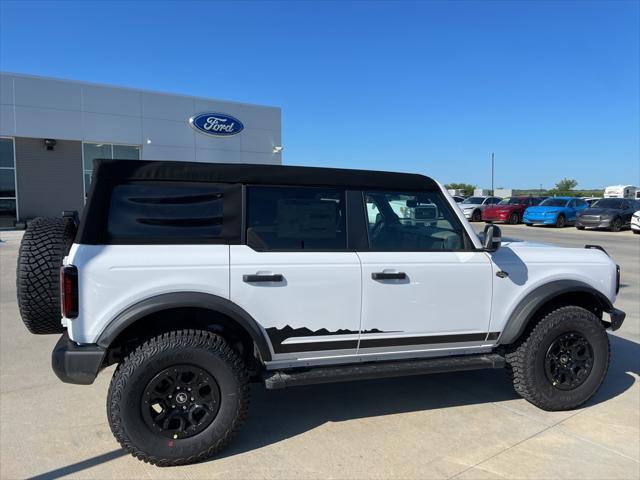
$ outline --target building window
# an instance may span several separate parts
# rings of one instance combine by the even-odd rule
[[[17,219],[17,203],[15,165],[15,150],[13,138],[0,138],[0,227],[13,227]]]
[[[123,145],[104,143],[93,143],[83,142],[83,162],[84,184],[85,197],[91,184],[91,179],[93,168],[93,161],[96,159],[127,159],[140,160],[140,146],[136,145]]]

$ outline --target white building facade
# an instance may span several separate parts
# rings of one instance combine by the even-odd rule
[[[0,73],[0,227],[8,227],[37,216],[59,215],[62,210],[81,210],[91,179],[93,158],[105,158],[193,161],[202,162],[281,164],[281,108],[181,95],[177,95],[11,73]]]

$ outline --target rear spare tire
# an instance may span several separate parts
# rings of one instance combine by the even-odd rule
[[[16,280],[18,305],[23,322],[30,332],[36,334],[47,334],[62,333],[63,329],[61,322],[60,303],[59,272],[63,259],[67,254],[73,242],[76,230],[75,222],[71,219],[63,217],[39,217],[28,223],[20,246],[17,264]]]

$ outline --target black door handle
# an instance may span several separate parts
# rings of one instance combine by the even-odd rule
[[[247,274],[243,276],[243,281],[247,283],[268,282],[281,282],[285,279],[282,274]]]
[[[371,275],[373,280],[401,280],[406,279],[407,276],[405,272],[373,272]]]

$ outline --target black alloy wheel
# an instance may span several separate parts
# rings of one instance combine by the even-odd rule
[[[509,218],[509,224],[510,224],[514,225],[519,223],[519,216],[517,212],[515,212],[511,214]]]
[[[215,380],[211,374],[202,368],[192,365],[177,365],[160,371],[147,385],[141,399],[141,408],[144,421],[151,428],[166,437],[173,439],[181,439],[188,438],[199,433],[208,427],[217,415],[220,405],[220,390]]]
[[[622,226],[622,219],[619,217],[617,217],[612,220],[611,224],[610,229],[613,232],[618,232],[621,230]]]
[[[562,334],[552,342],[547,351],[545,359],[545,373],[547,378],[555,388],[562,390],[573,390],[582,384],[588,378],[592,368],[594,356],[592,347],[584,336],[577,332],[573,331]]]

